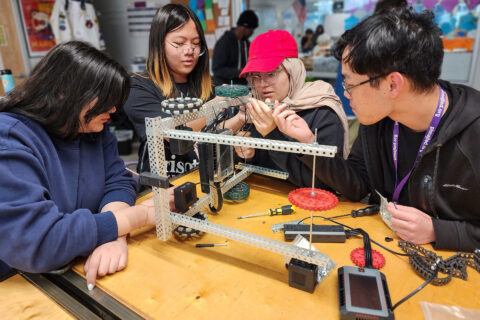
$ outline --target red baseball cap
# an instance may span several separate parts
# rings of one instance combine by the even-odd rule
[[[241,77],[245,74],[251,72],[270,72],[279,66],[285,58],[298,58],[298,50],[296,42],[292,35],[288,32],[283,30],[272,30],[259,35],[253,40],[250,46],[248,61],[246,65],[238,77]]]

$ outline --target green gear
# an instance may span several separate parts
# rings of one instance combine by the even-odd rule
[[[250,192],[250,188],[247,183],[241,182],[240,182],[233,187],[224,194],[224,199],[234,201],[239,201],[248,198]]]
[[[225,97],[235,98],[241,96],[245,96],[249,94],[249,89],[247,86],[243,85],[233,85],[223,84],[225,85],[215,87],[215,92],[216,96]]]

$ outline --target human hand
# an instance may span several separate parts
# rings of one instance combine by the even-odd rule
[[[89,290],[93,289],[95,285],[97,276],[103,277],[108,274],[112,274],[125,268],[127,263],[128,249],[127,242],[125,237],[119,237],[117,240],[106,243],[96,248],[89,256],[84,266],[84,270],[86,274],[87,286]]]
[[[412,242],[416,244],[426,244],[435,241],[435,235],[431,216],[413,207],[399,205],[395,205],[391,202],[387,205],[387,209],[390,213],[392,226],[397,235],[404,240]]]
[[[245,106],[240,106],[238,110],[238,113],[234,116],[237,117],[238,117],[240,122],[241,122],[243,126],[244,123],[252,123],[251,117],[247,111],[247,107]]]
[[[263,136],[267,135],[277,127],[273,119],[272,110],[262,101],[256,99],[250,98],[247,107],[251,120],[258,132]],[[266,101],[269,102],[268,98]]]
[[[227,119],[225,123],[225,126],[232,129],[233,132],[237,131],[246,123],[251,123],[251,120],[249,115],[246,111],[246,107],[244,106],[240,106],[237,113],[231,119]]]
[[[234,147],[234,148],[237,155],[241,158],[246,159],[250,159],[254,157],[255,153],[255,149],[253,148],[237,146]],[[252,134],[248,131],[241,131],[237,133],[237,136],[248,137]]]
[[[279,130],[283,133],[300,142],[305,143],[312,143],[316,140],[314,136],[305,120],[299,116],[292,110],[287,110],[287,106],[283,104],[279,105],[278,101],[275,102],[274,110],[272,115],[275,123]]]
[[[246,118],[246,123],[251,124],[253,123],[251,116],[249,112],[247,112],[248,110],[246,104],[245,106],[241,106],[239,110],[239,111],[244,113]]]
[[[143,208],[146,212],[146,221],[143,225],[153,225],[156,223],[155,218],[155,213],[154,198],[153,196],[141,202],[138,206]],[[175,186],[168,188],[167,192],[169,204],[169,210],[172,211],[176,211],[174,200],[174,189],[177,187]]]

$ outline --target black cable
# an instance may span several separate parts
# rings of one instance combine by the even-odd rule
[[[376,241],[370,238],[370,241],[374,243],[380,247],[393,254],[401,256],[408,256],[408,257],[412,256],[412,255],[394,251],[382,245]],[[326,220],[330,221],[334,223],[342,226],[351,230],[355,230],[355,229],[349,226],[331,219],[332,218],[321,216],[312,216],[315,218],[322,218]],[[310,218],[311,217],[307,217],[302,219],[297,223],[299,224],[305,220]]]
[[[215,187],[217,192],[217,207],[215,207],[210,204],[209,205],[210,210],[215,213],[216,213],[222,209],[223,205],[223,197],[219,182],[214,182]]]
[[[222,112],[218,114],[215,111],[214,107],[212,107],[212,111],[214,114],[214,119],[211,123],[206,125],[205,127],[201,129],[201,133],[202,132],[216,131],[218,123],[220,123],[220,122],[224,117],[225,119],[225,114],[226,113]],[[222,117],[223,115],[223,118]]]
[[[207,185],[211,187],[212,188],[217,189],[217,187],[209,183],[198,182],[194,184],[198,185],[197,184],[203,185]],[[220,188],[221,190],[221,187]]]
[[[355,228],[357,229],[353,229],[353,231],[357,232],[363,236],[364,247],[365,265],[366,268],[373,268],[372,257],[372,251],[371,247],[370,238],[367,232],[360,228]]]
[[[394,309],[407,300],[424,288],[427,285],[436,277],[438,273],[438,269],[436,269],[436,272],[428,279],[421,285],[409,294],[403,298],[394,305],[391,310],[393,311]]]
[[[392,311],[404,302],[420,291],[437,277],[438,273],[437,263],[433,265],[435,269],[435,273],[421,285],[399,301],[392,307]],[[369,237],[367,233],[361,229],[355,229],[351,227],[333,220],[330,218],[322,216],[312,216],[315,217],[322,218],[349,229],[351,230],[346,230],[346,234],[350,233],[350,235],[357,235],[363,231]],[[396,252],[384,246],[370,238],[368,242],[372,242],[389,252],[396,255],[403,256],[418,256],[418,254],[414,255]],[[366,248],[367,242],[363,236],[364,241],[365,253],[367,253],[367,247]],[[299,224],[303,221],[311,217],[307,217],[302,219],[297,223]],[[365,265],[367,268],[367,254],[365,256]],[[369,250],[369,251],[371,255],[371,250]]]
[[[399,301],[392,307],[392,311],[401,304],[410,298],[421,290],[427,285],[435,279],[438,274],[438,269],[435,263],[435,273],[421,285]],[[312,216],[315,217],[319,217],[350,229],[350,235],[356,235],[362,231],[369,237],[367,233],[361,229],[355,229],[351,227],[333,220],[327,217],[321,216]],[[390,249],[385,247],[372,239],[368,240],[372,242],[393,254],[401,256],[412,256],[411,254],[407,254],[396,252]],[[365,259],[365,265],[368,269],[367,259],[367,243],[364,235]],[[297,223],[299,224],[303,221],[311,217],[307,217],[301,220]],[[370,253],[371,254],[371,250],[368,250]]]
[[[348,214],[344,214],[331,217],[328,217],[331,219],[335,219],[343,217],[352,216],[352,214],[350,213]]]

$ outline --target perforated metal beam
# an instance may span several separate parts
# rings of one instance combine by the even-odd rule
[[[247,168],[248,169],[253,173],[271,177],[285,180],[288,179],[289,175],[287,172],[266,168],[249,164],[243,163],[238,163],[236,166],[237,169],[243,169]]]
[[[164,133],[165,137],[177,139],[210,143],[238,146],[249,147],[259,149],[278,151],[284,152],[304,154],[327,157],[333,157],[337,151],[337,147],[314,144],[306,144],[297,142],[293,142],[245,137],[215,134],[216,133],[195,132],[180,130],[165,130]]]
[[[304,248],[251,233],[210,222],[205,221],[184,215],[171,212],[170,214],[172,223],[181,225],[205,232],[211,233],[220,236],[274,252],[290,257],[295,258],[318,265],[322,267],[326,268],[330,262],[329,256],[318,251],[309,250]]]

